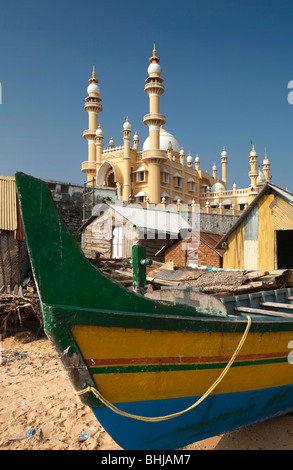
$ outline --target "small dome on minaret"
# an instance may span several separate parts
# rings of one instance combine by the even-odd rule
[[[221,153],[222,158],[223,157],[227,156],[227,151],[226,153],[225,147],[223,147],[223,151]]]
[[[91,95],[89,94],[99,95],[100,91],[98,84],[97,86],[98,80],[96,79],[95,72],[95,66],[93,66],[92,76],[89,80],[90,83],[87,89],[88,94]]]
[[[131,125],[128,119],[128,118],[127,116],[126,120],[123,125],[123,129],[131,129]]]
[[[193,161],[193,157],[190,155],[190,151],[189,154],[187,157],[187,162],[190,163]]]
[[[96,131],[96,135],[99,136],[103,136],[103,132],[100,125],[99,125],[97,130]]]
[[[148,73],[149,75],[153,73],[160,75],[161,73],[161,67],[159,64],[160,59],[157,57],[156,52],[155,43],[154,45],[153,52],[153,56],[149,59],[150,63],[149,67],[148,68]]]
[[[252,149],[250,152],[250,156],[257,156],[257,154],[255,150],[254,146],[253,144]]]

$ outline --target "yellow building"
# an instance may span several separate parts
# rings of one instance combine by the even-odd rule
[[[228,159],[225,147],[221,153],[221,176],[218,175],[217,166],[213,165],[211,174],[200,169],[200,159],[198,155],[194,158],[190,154],[186,156],[183,148],[175,137],[164,128],[166,118],[160,111],[160,97],[164,92],[164,88],[160,62],[154,45],[153,53],[149,60],[148,74],[144,90],[149,97],[149,112],[143,118],[143,122],[148,128],[148,135],[140,150],[139,145],[139,135],[135,133],[132,141],[131,132],[131,124],[127,118],[123,125],[123,145],[116,146],[111,136],[108,147],[104,147],[102,127],[98,123],[98,115],[102,110],[100,91],[94,70],[87,90],[88,94],[86,100],[85,109],[88,113],[88,129],[84,131],[83,136],[88,142],[88,160],[82,163],[81,169],[87,176],[87,181],[93,181],[98,186],[105,186],[116,187],[117,199],[125,203],[134,202],[144,205],[148,203],[159,204],[189,204],[200,204],[203,212],[223,214],[228,212],[235,215],[247,207],[259,192],[265,183],[270,181],[270,164],[266,155],[262,165],[262,172],[258,167],[258,156],[253,146],[249,156],[250,170],[249,175],[251,184],[245,189],[237,189],[235,182],[232,190],[227,190],[227,169]]]
[[[293,252],[291,248],[293,240],[293,194],[275,185],[267,183],[233,226],[218,243],[215,248],[224,248],[223,263],[223,267],[228,269],[261,270],[269,271],[279,269],[292,269],[293,265]]]

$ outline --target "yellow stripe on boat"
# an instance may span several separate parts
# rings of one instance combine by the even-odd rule
[[[84,359],[88,365],[99,390],[109,401],[116,403],[185,397],[202,395],[218,377],[233,354],[243,333],[215,333],[132,329],[79,325],[73,325],[72,333]],[[232,368],[214,393],[229,393],[254,390],[283,385],[292,383],[293,366],[288,363],[288,344],[292,338],[292,332],[250,333]]]

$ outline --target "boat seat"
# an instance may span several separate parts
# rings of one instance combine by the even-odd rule
[[[293,318],[293,314],[285,313],[281,312],[273,311],[262,309],[253,308],[249,307],[234,307],[234,311],[239,312],[256,314],[279,317],[289,318]]]
[[[289,309],[293,310],[293,304],[280,303],[276,302],[264,302],[260,304],[265,307],[274,307],[278,308]]]

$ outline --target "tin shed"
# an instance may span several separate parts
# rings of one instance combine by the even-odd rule
[[[251,270],[265,270],[288,269],[293,269],[293,194],[276,185],[269,183],[268,182],[234,225],[217,244],[215,248],[222,248],[225,250],[223,256],[223,268]]]
[[[95,259],[97,254],[104,258],[130,258],[132,255],[132,246],[136,244],[142,244],[146,246],[146,256],[151,259],[155,259],[159,261],[164,261],[163,248],[169,245],[174,239],[177,240],[180,233],[186,232],[189,228],[188,221],[179,211],[168,211],[155,208],[145,208],[139,205],[125,205],[116,202],[114,203],[108,202],[98,206],[97,210],[80,229],[82,236],[82,249],[86,257],[90,259]]]

